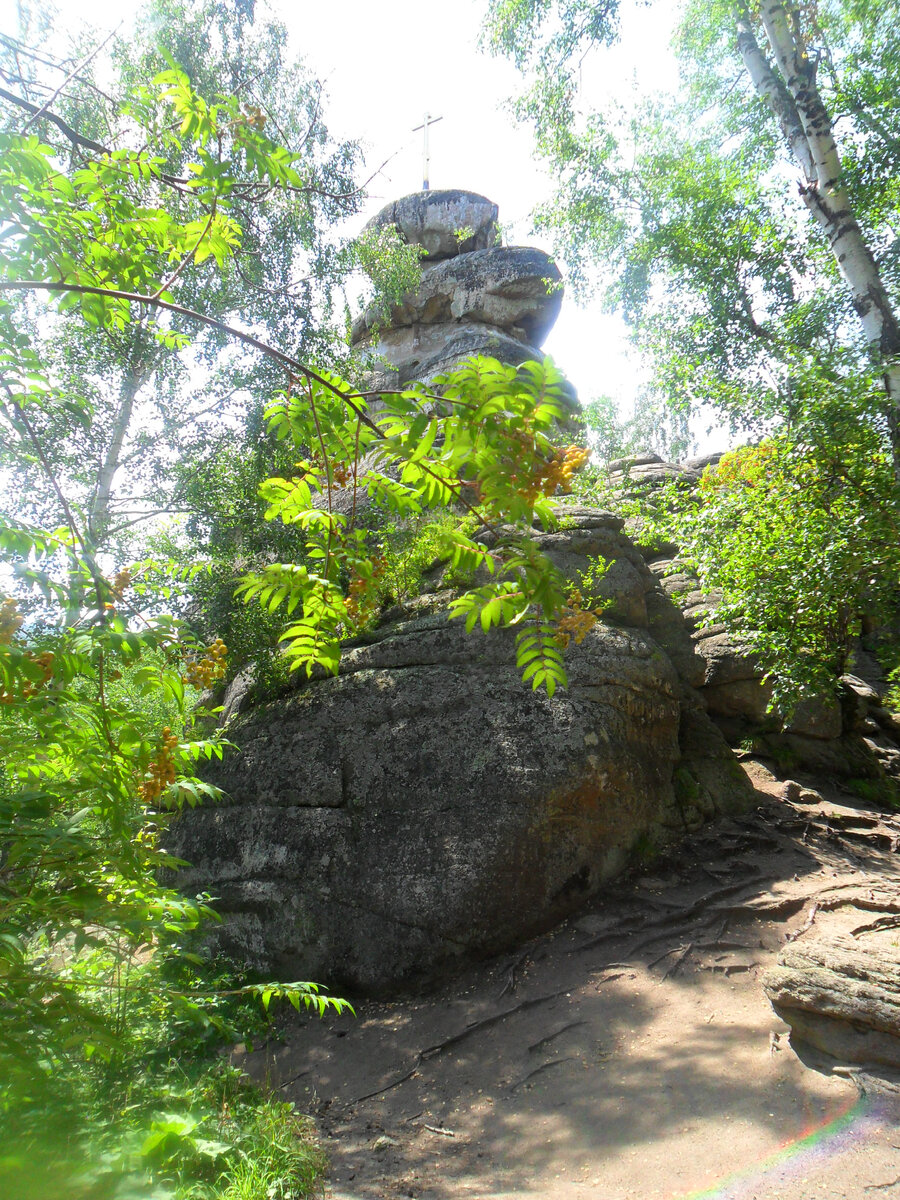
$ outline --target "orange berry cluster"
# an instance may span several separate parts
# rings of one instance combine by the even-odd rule
[[[312,470],[318,473],[320,479],[315,486],[323,488],[327,485],[327,475],[325,459],[320,455],[313,455],[308,462],[296,464],[305,472],[300,479],[307,479]],[[354,473],[352,464],[344,463],[336,463],[329,459],[328,466],[333,486],[343,487],[352,481]]]
[[[140,786],[139,793],[144,802],[151,803],[159,797],[168,785],[175,782],[174,750],[178,747],[178,738],[167,725],[162,732],[161,742],[155,757],[151,762],[148,769],[148,777]]]
[[[573,444],[567,447],[558,449],[550,459],[539,459],[534,463],[530,476],[520,485],[522,493],[526,500],[532,504],[541,496],[552,496],[558,489],[567,494],[571,492],[573,476],[586,464],[590,456],[590,450]],[[515,474],[511,482],[517,482]]]
[[[210,687],[213,682],[223,678],[225,674],[227,663],[227,647],[221,638],[217,638],[213,643],[206,648],[206,652],[201,658],[189,660],[186,665],[186,672],[183,678],[186,683],[200,690]]]
[[[568,603],[557,625],[558,632],[554,640],[565,650],[573,639],[578,646],[602,614],[602,608],[598,607],[592,610],[588,608],[580,589],[573,588],[568,597]]]
[[[546,478],[545,495],[550,495],[558,489],[567,495],[572,489],[572,480],[575,474],[582,469],[589,459],[590,450],[573,444],[557,452],[549,467]]]
[[[341,487],[346,486],[353,478],[353,472],[352,467],[344,464],[340,464],[336,465],[332,464],[332,479],[334,484]]]
[[[23,622],[23,617],[18,611],[16,600],[7,597],[0,605],[0,644],[9,645]]]
[[[48,650],[35,655],[29,651],[25,651],[25,657],[40,669],[40,678],[22,683],[18,692],[10,692],[4,687],[0,686],[0,704],[8,705],[31,698],[45,687],[52,678],[55,660],[54,654]]]
[[[385,567],[385,560],[382,556],[373,560],[373,569],[370,576],[361,575],[354,571],[348,585],[346,607],[347,614],[352,622],[357,623],[365,620],[371,615],[377,598],[376,585],[378,580],[384,575]]]
[[[265,127],[267,120],[266,114],[256,105],[246,104],[243,119],[246,124],[258,130],[262,130]]]
[[[111,585],[111,591],[118,599],[122,598],[125,591],[130,585],[132,581],[132,573],[127,567],[117,572]]]
[[[35,655],[28,652],[27,656],[34,664],[40,668],[41,674],[40,679],[24,684],[22,690],[22,696],[26,699],[46,686],[52,678],[55,659],[54,654],[50,651],[45,651]]]
[[[267,121],[266,114],[257,106],[250,104],[244,106],[244,111],[240,112],[235,118],[227,122],[227,127],[235,141],[239,143],[245,139],[247,130],[263,131]]]

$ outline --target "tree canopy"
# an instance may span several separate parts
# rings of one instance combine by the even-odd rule
[[[603,287],[607,303],[622,311],[651,366],[650,406],[674,415],[683,435],[699,414],[728,423],[736,435],[774,438],[779,450],[766,469],[780,479],[752,517],[759,495],[738,482],[706,493],[706,521],[720,504],[720,530],[741,511],[740,538],[709,543],[709,525],[681,525],[686,554],[701,564],[706,584],[725,586],[734,628],[760,645],[766,665],[795,682],[846,661],[860,614],[885,618],[897,584],[895,491],[900,465],[897,316],[900,290],[897,268],[900,38],[896,5],[827,0],[803,6],[784,0],[684,5],[673,41],[683,80],[676,96],[654,95],[585,112],[578,79],[616,42],[619,5],[499,3],[493,5],[486,37],[496,51],[510,54],[529,78],[518,112],[534,125],[537,147],[558,181],[555,197],[538,214],[579,280]],[[823,641],[783,614],[803,609],[815,579],[790,567],[806,536],[821,588],[837,585],[849,617]],[[762,520],[762,510],[777,503],[783,486],[800,491],[791,550]],[[762,567],[785,550],[778,589]],[[807,484],[814,476],[827,486],[825,495]],[[850,569],[846,546],[865,568]]]
[[[384,294],[398,294],[416,278],[417,256],[388,236],[342,242],[331,223],[356,209],[361,194],[356,147],[328,138],[318,83],[288,59],[283,29],[253,22],[252,4],[158,0],[130,46],[83,46],[64,62],[41,46],[37,27],[0,37],[0,464],[9,498],[0,534],[4,596],[0,597],[0,1114],[24,1147],[0,1159],[0,1178],[24,1196],[27,1158],[47,1148],[39,1114],[52,1108],[54,1087],[74,1114],[62,1156],[48,1157],[44,1194],[77,1176],[74,1195],[116,1195],[121,1181],[175,1195],[186,1159],[201,1161],[199,1195],[235,1148],[201,1136],[190,1114],[159,1115],[158,1096],[130,1105],[128,1066],[153,1039],[128,1024],[135,1005],[170,1028],[223,1029],[222,993],[341,1008],[311,983],[205,985],[188,935],[211,913],[207,897],[185,900],[169,884],[164,828],[180,806],[214,799],[196,764],[223,751],[197,706],[203,688],[222,679],[229,649],[217,628],[170,613],[174,591],[226,559],[227,584],[286,624],[278,663],[309,676],[337,671],[342,642],[376,620],[389,563],[365,508],[424,529],[456,588],[448,610],[471,631],[512,628],[522,680],[551,694],[566,682],[563,648],[598,618],[536,548],[531,529],[555,523],[553,496],[569,489],[588,452],[559,443],[567,387],[553,363],[471,362],[431,386],[372,392],[354,372],[340,338],[340,291],[350,271],[366,264]],[[521,106],[560,185],[541,217],[582,282],[602,263],[605,289],[653,360],[653,395],[682,421],[706,405],[757,441],[725,458],[666,519],[707,584],[724,589],[723,616],[756,647],[785,701],[829,686],[850,661],[858,629],[896,612],[899,567],[900,353],[897,324],[900,119],[897,5],[850,1],[689,4],[677,39],[685,91],[626,111],[580,112],[577,75],[584,52],[615,41],[617,4],[567,0],[495,0],[490,39],[533,77]],[[77,1169],[104,1086],[118,1107],[89,1172]],[[164,561],[135,532],[164,514],[188,519],[155,534],[176,561]],[[594,407],[609,447],[617,442],[606,403]]]

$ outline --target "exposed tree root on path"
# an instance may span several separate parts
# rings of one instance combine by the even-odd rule
[[[900,821],[867,805],[850,809],[843,794],[815,780],[824,800],[808,807],[778,799],[782,785],[761,764],[745,765],[760,794],[757,812],[704,829],[670,853],[615,884],[591,910],[504,957],[465,969],[454,981],[423,996],[394,1003],[359,1003],[359,1017],[285,1025],[282,1040],[241,1059],[246,1068],[316,1115],[332,1159],[331,1200],[457,1200],[474,1196],[482,1200],[670,1200],[709,1188],[724,1177],[748,1178],[743,1195],[765,1200],[866,1200],[890,1190],[896,1175],[899,1096],[891,1079],[858,1066],[844,1066],[793,1043],[763,994],[760,978],[782,949],[835,931],[859,941],[895,937],[900,918]],[[792,1171],[782,1150],[834,1121],[856,1131],[833,1152]]]

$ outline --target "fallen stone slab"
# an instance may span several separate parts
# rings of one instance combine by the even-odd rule
[[[787,946],[763,979],[763,987],[776,1012],[791,1026],[793,1035],[835,1058],[850,1062],[900,1067],[900,974],[896,954],[860,944],[852,938],[837,936],[827,939],[800,940]]]

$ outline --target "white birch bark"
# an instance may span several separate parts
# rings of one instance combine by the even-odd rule
[[[114,420],[109,442],[99,469],[88,513],[87,528],[88,537],[95,546],[101,541],[110,521],[110,503],[114,478],[119,467],[124,444],[133,415],[137,395],[147,378],[147,373],[131,365],[127,371],[122,387],[118,409]]]
[[[808,183],[814,179],[814,165],[800,116],[790,96],[759,47],[749,17],[744,13],[739,13],[737,18],[738,48],[745,66],[757,93],[769,106],[775,115],[784,136]]]
[[[830,118],[815,81],[815,70],[790,24],[783,0],[763,0],[761,18],[774,61],[774,66],[757,42],[746,6],[739,2],[736,11],[738,49],[755,89],[772,110],[804,178],[799,195],[825,235],[850,294],[866,338],[883,363],[895,472],[900,479],[900,326],[873,255],[865,239],[841,179],[841,161]]]

